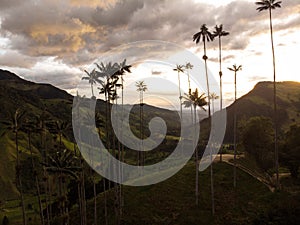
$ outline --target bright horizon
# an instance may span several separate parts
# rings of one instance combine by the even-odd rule
[[[215,25],[223,24],[225,30],[232,34],[222,39],[223,47],[223,88],[224,107],[230,105],[233,101],[233,73],[226,68],[235,64],[243,66],[243,70],[238,72],[237,80],[238,98],[247,93],[260,81],[272,81],[273,77],[271,47],[268,15],[268,11],[257,12],[255,1],[245,0],[213,0],[208,3],[204,0],[168,1],[168,4],[162,2],[137,0],[123,2],[114,0],[97,2],[93,0],[81,2],[76,0],[68,1],[53,1],[47,0],[22,2],[18,0],[14,1],[5,0],[0,5],[0,68],[11,71],[29,80],[37,82],[50,83],[74,95],[85,69],[91,68],[92,63],[106,52],[119,46],[131,42],[151,39],[172,42],[185,48],[202,58],[203,52],[203,44],[196,45],[192,40],[192,36],[197,32],[202,24],[206,24],[212,32]],[[300,22],[300,3],[293,0],[282,0],[282,8],[273,11],[273,20],[274,36],[277,70],[277,81],[293,81],[300,82],[300,78],[297,66],[298,61],[297,55],[300,51],[300,34],[299,30]],[[125,103],[133,104],[138,101],[138,95],[134,86],[135,81],[145,79],[146,75],[158,77],[159,75],[172,82],[162,85],[148,84],[148,90],[145,94],[145,102],[154,106],[169,108],[178,101],[177,74],[169,67],[157,65],[147,66],[139,64],[132,69],[133,74],[126,76],[126,84],[128,88],[125,97]],[[216,81],[219,82],[218,45],[216,40],[212,43],[207,43],[208,67]],[[186,76],[182,76],[182,86],[186,91],[187,83]],[[32,15],[32,7],[39,13]],[[90,96],[90,88],[85,93]],[[215,101],[216,109],[220,101]],[[205,76],[202,72],[199,76]],[[162,97],[155,99],[154,96]]]

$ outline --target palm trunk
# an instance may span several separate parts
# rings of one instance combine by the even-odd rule
[[[216,214],[215,213],[215,209],[214,198],[214,186],[213,171],[213,166],[212,155],[212,151],[210,151],[210,157],[211,163],[210,168],[211,188],[211,197],[212,211],[212,215]]]
[[[142,132],[141,134],[142,140],[141,138],[142,142],[142,150],[141,154],[142,158],[141,156],[142,160],[142,166],[144,166],[145,162],[145,152],[143,151],[144,149],[144,145],[143,141],[144,135],[144,127],[143,125],[144,121],[143,106],[143,91],[142,93],[142,97],[141,112],[141,129],[142,127],[141,132]]]
[[[123,124],[124,106],[124,87],[123,74],[121,77],[121,83],[122,87],[121,92],[122,101],[121,106],[121,116],[122,120],[121,125],[121,140],[123,140]],[[120,185],[120,190],[121,208],[121,213],[122,215],[124,204],[124,197],[122,188]],[[120,157],[122,162],[124,162],[124,146],[121,142],[121,155]],[[123,180],[123,167],[121,163],[121,180]]]
[[[279,164],[278,159],[279,161],[278,154],[278,146],[277,142],[278,134],[278,130],[277,111],[277,103],[276,84],[276,70],[275,53],[273,37],[272,15],[272,11],[270,7],[269,12],[271,40],[272,47],[273,67],[273,94],[274,114],[274,146],[275,160],[276,180],[276,188],[279,188]]]
[[[16,168],[17,176],[17,181],[19,186],[20,194],[22,209],[22,216],[23,222],[22,220],[23,225],[27,225],[26,215],[25,210],[25,206],[23,192],[23,188],[21,178],[20,172],[21,174],[20,161],[18,141],[18,131],[16,127],[15,136],[15,141],[17,156],[17,164]]]
[[[91,82],[91,86],[92,96],[93,98],[94,96],[93,84]]]
[[[236,147],[236,129],[237,123],[236,106],[237,91],[236,88],[236,70],[235,72],[234,84],[235,86],[235,94],[234,111],[234,179],[233,184],[235,189],[236,187],[236,156],[237,152]]]
[[[207,90],[208,106],[208,115],[210,119],[211,116],[210,101],[210,90],[208,76],[207,62],[206,49],[206,43],[204,38],[204,54],[205,66],[206,80]]]
[[[94,224],[97,225],[97,197],[96,199],[97,195],[96,187],[95,174],[93,177],[93,185],[94,201]]]
[[[41,223],[43,225],[45,224],[44,221],[43,211],[41,199],[40,192],[39,182],[38,178],[37,173],[35,170],[35,164],[34,164],[32,151],[31,144],[31,134],[29,130],[28,135],[28,142],[31,158],[32,169],[35,177],[35,182],[37,191],[37,195],[39,207],[39,211]]]
[[[110,148],[109,132],[108,130],[108,109],[109,105],[107,97],[107,95],[105,92],[106,109],[106,121],[105,125],[106,133],[106,142],[108,150],[109,152]],[[108,225],[108,220],[107,203],[107,199],[106,190],[105,179],[103,179],[104,191],[104,208],[105,224]],[[109,168],[110,163],[108,161],[108,170]],[[109,184],[110,186],[110,181]],[[108,188],[110,188],[109,186]]]
[[[196,204],[197,205],[198,205],[199,193],[199,172],[198,163],[199,165],[198,160],[198,148],[197,143],[195,143],[196,145],[195,158],[196,174],[195,192]],[[194,104],[194,125],[196,128],[196,107]]]
[[[179,92],[180,106],[180,120],[182,120],[182,102],[181,87],[180,77],[180,73],[178,70],[178,80]]]
[[[222,87],[222,58],[221,49],[222,51],[221,39],[219,35],[219,67],[220,65],[219,69],[220,85],[220,110],[221,112],[223,108],[222,103],[223,105],[223,98],[222,94],[223,96]],[[220,152],[220,162],[222,162],[222,147],[221,145]]]

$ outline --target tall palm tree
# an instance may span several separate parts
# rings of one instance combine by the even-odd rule
[[[99,94],[104,94],[106,103],[106,121],[105,125],[106,129],[106,135],[107,145],[108,149],[112,149],[114,152],[115,158],[116,156],[115,135],[112,134],[112,144],[109,137],[112,130],[111,125],[108,121],[110,120],[111,110],[111,104],[114,104],[116,99],[118,98],[117,92],[117,88],[122,86],[118,83],[120,72],[120,64],[110,62],[106,64],[101,63],[96,65],[98,69],[97,74],[98,79],[97,81],[100,85],[99,90],[100,90]],[[120,187],[115,183],[115,211],[117,220],[116,224],[120,224],[121,218],[121,211]],[[108,224],[107,212],[106,205],[105,208],[105,223]],[[114,168],[114,172],[118,172],[115,170],[118,168]],[[124,63],[126,67],[126,60]],[[110,182],[109,187],[110,189]]]
[[[193,125],[196,129],[196,118],[197,107],[201,108],[201,109],[205,111],[207,110],[203,107],[207,105],[207,103],[206,98],[204,93],[203,93],[199,95],[198,89],[196,88],[194,92],[189,91],[189,94],[184,94],[186,95],[182,97],[186,100],[184,100],[183,104],[185,108],[192,107],[193,107],[194,111],[194,118]],[[198,147],[196,147],[195,155],[196,174],[195,191],[196,205],[198,205],[199,191],[199,172]],[[195,145],[196,146],[196,143],[194,143]]]
[[[15,134],[15,138],[16,160],[16,174],[17,188],[19,189],[21,201],[22,215],[22,221],[23,225],[26,225],[27,223],[25,208],[24,197],[23,190],[23,186],[21,176],[20,154],[19,145],[19,133],[24,123],[24,119],[26,114],[26,112],[20,108],[19,108],[14,112],[10,113],[10,118],[8,121],[4,121],[2,122],[5,127],[6,130],[10,130]]]
[[[147,87],[147,86],[144,81],[139,81],[137,82],[136,83],[137,91],[139,92],[140,96],[140,138],[142,141],[142,143],[141,150],[143,150],[143,138],[144,134],[143,129],[143,105],[144,105],[143,101],[144,95],[143,97],[144,92],[148,90]],[[144,155],[142,151],[140,151],[138,153],[138,165],[144,165]]]
[[[230,33],[226,31],[223,30],[223,25],[221,24],[220,26],[216,25],[213,34],[216,37],[218,37],[219,43],[219,69],[220,87],[220,110],[222,110],[222,103],[223,99],[222,92],[222,59],[222,46],[221,37],[226,36],[228,36]]]
[[[278,136],[277,106],[276,85],[276,69],[275,54],[273,36],[272,12],[272,10],[274,10],[277,8],[281,8],[281,1],[269,0],[261,0],[255,3],[259,6],[257,9],[260,12],[266,10],[270,11],[269,12],[269,20],[271,39],[272,52],[273,62],[273,95],[274,115],[274,131],[275,129],[274,136],[274,146],[275,160],[276,180],[276,187],[279,188],[279,172],[278,151],[278,146],[277,142]]]
[[[31,161],[31,165],[33,173],[35,180],[36,189],[37,193],[37,197],[39,206],[39,211],[41,223],[43,225],[45,224],[44,219],[42,203],[41,198],[39,182],[38,176],[38,172],[37,172],[33,157],[32,144],[32,133],[38,131],[38,127],[36,121],[31,120],[30,118],[26,118],[25,121],[24,127],[26,132],[27,132],[28,142],[28,147],[30,154]]]
[[[221,37],[226,36],[228,36],[230,33],[226,31],[223,30],[223,25],[221,24],[220,26],[216,25],[213,34],[216,37],[218,37],[219,43],[219,70],[220,88],[220,110],[224,109],[223,108],[223,92],[222,77],[223,73],[222,72],[222,46]],[[222,161],[222,149],[221,147],[220,154],[220,161]]]
[[[202,40],[204,48],[204,53],[203,58],[205,62],[206,81],[207,85],[208,107],[208,113],[209,117],[211,116],[210,103],[210,92],[208,76],[207,61],[208,58],[206,54],[206,41],[209,42],[214,40],[214,36],[208,29],[205,23],[201,27],[199,32],[193,35],[193,41],[197,44]]]
[[[119,74],[121,81],[121,118],[123,118],[124,112],[124,75],[128,73],[131,73],[131,65],[126,64],[126,59],[124,59],[122,63],[119,64]],[[124,204],[124,197],[122,193],[122,186],[120,185],[120,206],[120,213],[122,216]],[[121,144],[121,153],[119,153],[119,154],[121,161],[124,161],[124,146],[125,145]],[[121,123],[120,131],[121,139],[123,138],[123,123]],[[123,168],[121,164],[121,177],[123,173]]]
[[[179,92],[180,108],[180,119],[182,119],[182,99],[181,88],[180,73],[184,73],[184,67],[186,66],[182,65],[176,65],[176,68],[172,70],[177,71],[178,75],[178,82]]]
[[[190,92],[191,87],[190,78],[190,70],[192,70],[194,66],[189,62],[187,62],[185,66],[186,71],[187,69],[188,81],[188,89]]]
[[[214,113],[214,100],[220,99],[219,98],[219,97],[216,93],[212,92],[214,93],[210,93],[210,95],[212,106],[212,113]]]
[[[66,149],[63,149],[65,150],[55,152],[53,155],[49,155],[49,159],[48,163],[42,163],[46,168],[46,170],[50,173],[51,173],[55,174],[58,179],[59,193],[59,199],[61,216],[63,219],[63,223],[61,224],[69,224],[69,213],[67,203],[66,183],[68,183],[63,180],[67,177],[71,177],[75,179],[78,183],[80,180],[77,172],[81,172],[82,168],[79,166],[77,166],[77,157],[75,157],[74,153]]]
[[[236,186],[236,152],[237,154],[236,147],[236,139],[237,123],[236,108],[236,104],[232,107],[234,108],[234,180],[233,185],[234,183],[234,189]],[[235,104],[236,102],[237,96],[236,80],[236,76],[238,71],[242,70],[242,66],[241,65],[237,66],[235,63],[231,68],[228,68],[229,70],[234,72],[234,84],[235,88],[234,101]]]
[[[192,92],[191,91],[191,87],[190,76],[190,70],[192,70],[194,66],[189,62],[187,62],[185,66],[186,71],[187,69],[188,81],[188,93]],[[190,107],[191,111],[191,118],[193,121],[193,110],[192,106]]]
[[[93,71],[89,73],[88,71],[84,70],[87,75],[86,77],[82,77],[82,80],[88,80],[89,84],[91,85],[92,97],[94,97],[94,94],[93,85],[96,84],[97,78],[97,72],[96,74],[95,70],[96,69],[92,70]]]

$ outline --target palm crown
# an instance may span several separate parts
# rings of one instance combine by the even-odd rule
[[[213,31],[213,35],[216,37],[226,36],[230,34],[229,32],[223,30],[223,26],[222,24],[218,26],[218,25],[215,26],[215,30]]]
[[[207,24],[203,24],[201,27],[199,32],[193,35],[193,41],[197,41],[196,42],[197,45],[200,41],[202,36],[202,40],[203,42],[207,41],[210,42],[208,41],[213,41],[214,37],[214,36],[208,29],[206,25]]]
[[[230,68],[228,67],[229,70],[236,72],[242,70],[242,66],[241,65],[237,66],[235,63],[232,67],[233,68]]]
[[[261,1],[254,3],[260,6],[257,9],[259,12],[265,10],[269,10],[279,8],[281,8],[281,3],[282,3],[281,1],[269,0],[261,0]]]
[[[185,108],[191,107],[193,105],[194,107],[198,107],[197,106],[201,108],[205,111],[207,110],[203,107],[207,105],[206,97],[204,93],[203,93],[199,95],[198,89],[196,88],[194,92],[189,91],[189,94],[185,94],[185,96],[183,98],[186,100],[181,104],[183,104]]]

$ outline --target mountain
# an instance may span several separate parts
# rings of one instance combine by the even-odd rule
[[[227,108],[227,127],[224,142],[233,143],[233,123],[234,107],[236,107],[238,125],[252,117],[258,116],[262,116],[266,117],[273,118],[273,82],[259,82],[250,92],[240,98],[234,103]],[[285,131],[293,124],[300,124],[300,83],[296,82],[288,81],[283,82],[277,82],[277,91],[278,123],[281,132]]]
[[[65,121],[71,124],[72,116],[72,112],[73,96],[62,90],[48,84],[39,84],[22,79],[16,75],[8,71],[0,70],[0,121],[6,121],[10,119],[9,115],[15,112],[16,109],[20,107],[24,108],[30,116],[43,116],[46,121]],[[273,86],[272,82],[261,82],[256,85],[252,91],[238,99],[236,102],[227,108],[227,128],[224,143],[231,143],[233,138],[233,106],[237,107],[237,115],[239,123],[254,116],[264,116],[272,118],[273,114]],[[4,127],[0,124],[0,190],[0,198],[9,199],[17,198],[18,192],[15,186],[15,162],[16,156],[14,144],[14,137],[11,131],[3,135],[4,131]],[[277,86],[278,88],[278,111],[280,127],[284,132],[291,124],[300,123],[300,83],[294,82],[279,82]],[[144,108],[145,134],[150,134],[146,125],[153,117],[158,116],[162,117],[166,122],[168,128],[167,137],[162,144],[157,150],[171,152],[177,144],[180,130],[180,120],[177,112],[159,108],[145,104]],[[139,106],[135,105],[131,110],[130,121],[132,132],[138,135],[139,125]],[[28,148],[28,138],[26,132],[22,130],[20,137],[21,160],[26,160],[30,155]],[[33,152],[36,157],[41,158],[41,153],[43,149],[40,144],[40,138],[39,134],[34,134],[32,138]],[[102,126],[105,118],[105,104],[102,100],[98,100],[96,108],[101,114]],[[68,140],[73,140],[71,127],[67,132]],[[47,133],[48,140],[53,139],[53,135],[48,128]],[[55,146],[48,146],[48,148],[55,148]],[[201,131],[203,134],[202,130],[205,126],[201,126]]]
[[[0,70],[0,122],[7,122],[19,107],[26,111],[26,118],[34,119],[37,117],[42,117],[45,123],[52,123],[56,121],[64,121],[72,125],[72,109],[74,96],[49,84],[41,84],[27,81],[8,71]],[[2,123],[0,123],[0,148],[2,151],[0,155],[0,199],[13,199],[18,196],[18,192],[15,186],[15,165],[16,155],[13,132],[6,129]],[[172,136],[178,136],[178,132],[180,126],[178,114],[172,111],[148,105],[144,105],[145,134],[147,135],[149,132],[146,125],[153,117],[158,115],[163,118],[166,122],[168,129],[167,133],[171,139],[166,142],[177,143],[177,139],[173,140]],[[19,143],[21,155],[21,160],[25,161],[30,155],[28,148],[28,138],[25,130],[21,130]],[[138,136],[139,124],[139,105],[134,105],[131,111],[130,118],[130,124],[133,132]],[[41,154],[44,150],[40,143],[40,134],[36,133],[32,135],[32,147],[35,157],[41,158]],[[106,105],[104,101],[98,99],[95,111],[100,112],[100,118],[104,130],[105,111]],[[65,132],[69,140],[73,140],[73,132],[71,127]],[[53,139],[53,132],[48,127],[46,133],[48,140]],[[55,148],[55,146],[48,145],[47,149]],[[27,184],[28,188],[31,184]]]

